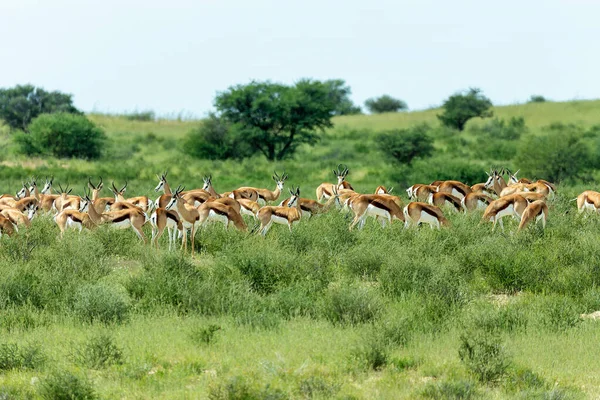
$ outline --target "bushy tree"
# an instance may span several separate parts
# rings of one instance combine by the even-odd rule
[[[189,132],[183,142],[183,151],[195,158],[217,160],[218,159],[241,158],[251,155],[253,152],[245,142],[236,126],[211,113],[208,118],[200,123],[198,126]]]
[[[545,102],[547,101],[545,97],[540,95],[532,95],[529,100],[528,103],[538,103]]]
[[[565,179],[577,178],[592,165],[592,158],[589,148],[582,140],[582,136],[578,131],[567,129],[569,126],[557,125],[546,128],[546,135],[529,135],[519,147],[514,163],[520,167],[523,172],[532,177],[545,179],[554,182],[559,182]]]
[[[323,82],[329,89],[329,94],[334,104],[333,115],[349,115],[360,114],[362,111],[360,107],[355,105],[350,98],[351,92],[350,87],[346,85],[345,81],[340,79],[330,80]]]
[[[449,97],[443,104],[444,110],[443,114],[437,116],[443,125],[462,131],[469,119],[476,117],[486,118],[493,115],[492,111],[488,109],[492,108],[492,102],[482,94],[480,89],[472,88],[465,93],[457,93]]]
[[[396,99],[388,95],[383,95],[377,98],[370,98],[365,101],[365,105],[369,112],[374,113],[396,112],[406,110],[408,109],[408,105],[403,101],[399,99]]]
[[[378,147],[384,154],[401,163],[410,165],[415,158],[426,158],[431,156],[434,149],[433,144],[433,140],[427,133],[430,128],[425,124],[421,124],[408,129],[402,129],[394,130],[383,133],[377,137],[376,142]]]
[[[23,152],[27,154],[49,154],[58,157],[71,157],[89,159],[99,158],[105,144],[106,137],[102,129],[98,128],[94,123],[88,120],[85,116],[61,112],[52,114],[42,114],[31,122],[29,135],[24,134],[16,135],[15,139],[20,145]]]
[[[333,126],[331,120],[336,105],[332,98],[330,88],[326,83],[309,80],[301,80],[294,87],[268,82],[252,82],[246,85],[237,85],[217,95],[215,105],[221,117],[238,128],[243,141],[255,152],[261,152],[269,160],[280,160],[292,155],[300,144],[306,143],[312,145],[318,141],[317,131]]]
[[[72,95],[59,92],[59,91],[48,92],[41,88],[37,88],[32,85],[28,84],[26,85],[18,85],[13,88],[0,89],[0,119],[3,119],[8,125],[14,129],[21,129],[27,132],[29,131],[28,127],[32,120],[44,113],[52,113],[61,112],[77,114],[82,113],[73,106]]]

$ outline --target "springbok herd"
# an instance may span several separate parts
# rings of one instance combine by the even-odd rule
[[[151,245],[158,247],[158,240],[167,228],[170,250],[178,239],[182,238],[182,246],[186,251],[188,229],[191,235],[191,250],[194,254],[194,240],[197,229],[210,221],[221,221],[227,229],[231,222],[238,230],[248,230],[242,215],[249,215],[260,222],[259,233],[265,236],[273,223],[287,224],[291,232],[293,224],[312,215],[324,213],[334,207],[352,212],[354,216],[350,229],[363,227],[367,217],[374,217],[384,227],[395,219],[403,221],[406,228],[424,223],[437,228],[450,225],[441,208],[452,211],[467,212],[484,209],[483,220],[493,222],[493,231],[498,221],[503,230],[503,217],[512,216],[520,220],[519,231],[532,221],[541,221],[544,228],[548,214],[547,200],[555,195],[555,185],[544,180],[533,182],[527,179],[518,179],[516,174],[504,169],[490,171],[486,182],[470,186],[458,181],[436,181],[430,184],[415,184],[406,190],[411,201],[404,207],[401,199],[383,186],[377,187],[374,194],[358,194],[346,179],[349,172],[347,167],[340,165],[333,171],[338,183],[322,183],[316,190],[317,201],[300,197],[300,189],[289,190],[291,196],[274,206],[267,204],[279,200],[288,174],[274,174],[275,190],[251,187],[242,187],[219,195],[215,190],[210,176],[204,178],[204,187],[185,191],[181,186],[172,191],[167,181],[167,172],[157,176],[159,182],[154,191],[164,193],[154,201],[145,196],[124,198],[127,183],[119,190],[113,182],[111,186],[113,197],[99,197],[103,187],[102,177],[96,186],[89,180],[83,196],[70,195],[72,190],[59,184],[52,195],[53,178],[46,179],[44,187],[39,191],[35,178],[25,184],[14,196],[6,194],[0,196],[0,234],[11,235],[22,226],[29,227],[37,211],[53,214],[62,236],[66,228],[91,229],[101,224],[110,224],[119,228],[132,228],[141,240],[147,242],[141,226],[149,222],[152,227]],[[600,209],[600,192],[586,191],[577,197],[577,206],[580,212]]]

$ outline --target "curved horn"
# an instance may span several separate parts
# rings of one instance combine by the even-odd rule
[[[111,182],[112,190],[114,193],[118,193],[119,192],[115,186],[114,181]]]
[[[96,189],[95,188],[91,181],[91,177],[88,177],[88,187],[92,189]],[[85,186],[84,189],[85,191]]]
[[[125,182],[125,184],[121,190],[121,192],[124,192],[126,190],[128,183],[127,179]]]

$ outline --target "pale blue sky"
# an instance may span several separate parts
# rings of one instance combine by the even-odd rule
[[[201,116],[211,109],[215,93],[234,84],[266,79],[288,83],[304,77],[319,79],[342,78],[352,87],[354,101],[362,105],[365,99],[386,93],[405,100],[413,110],[438,104],[455,91],[472,86],[480,87],[495,104],[523,102],[532,94],[540,94],[555,100],[600,98],[600,2],[595,0],[491,1],[417,0],[413,1],[359,0],[334,1],[210,0],[129,1],[123,0],[86,1],[82,0],[0,0],[0,88],[29,82],[51,90],[60,90],[74,94],[75,103],[80,109],[116,112],[137,109],[152,109],[163,115],[185,111]]]

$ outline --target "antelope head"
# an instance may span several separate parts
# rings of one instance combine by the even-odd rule
[[[336,176],[338,180],[338,186],[342,184],[349,172],[349,170],[347,166],[342,164],[339,164],[336,170],[333,170],[333,172]]]
[[[27,197],[29,194],[28,183],[26,182],[22,182],[22,187],[16,194],[17,198],[21,199]]]
[[[287,204],[288,207],[296,207],[298,203],[300,194],[300,190],[299,187],[294,191],[290,189],[289,191],[291,196],[291,197]]]
[[[32,202],[26,209],[26,214],[28,219],[31,220],[33,219],[38,209],[38,207],[37,202]]]
[[[166,181],[167,171],[166,171],[161,175],[156,175],[159,180],[159,182],[157,186],[154,188],[155,192],[158,192],[164,188]]]
[[[202,189],[208,192],[212,185],[212,175],[208,175],[208,176],[203,177],[203,187]]]
[[[69,188],[69,187],[68,183],[67,186],[63,189],[61,185],[58,182],[59,190],[56,192],[59,194],[63,197],[65,197],[71,193],[72,192],[72,188]]]
[[[288,176],[284,171],[282,175],[280,177],[275,171],[274,174],[272,177],[276,184],[279,189],[279,190],[283,190],[285,180],[287,180]]]
[[[172,193],[172,195],[171,199],[165,208],[169,210],[176,204],[177,200],[181,200],[181,194],[184,190],[186,188],[179,185],[176,190]]]
[[[46,176],[45,180],[45,184],[41,192],[43,194],[47,194],[51,193],[51,190],[54,177],[50,177],[50,179],[49,180]]]
[[[509,180],[508,184],[510,185],[518,183],[519,179],[518,180],[517,174],[519,173],[520,169],[514,173],[514,174],[509,171],[508,172],[509,176]]]

